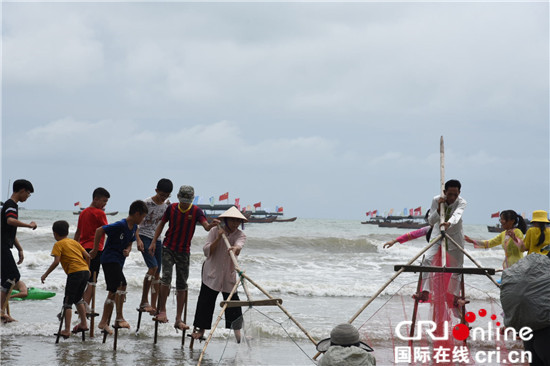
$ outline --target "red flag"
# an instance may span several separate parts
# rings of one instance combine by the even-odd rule
[[[75,201],[74,206],[80,206],[80,202],[78,202],[80,201],[76,202]]]
[[[219,196],[219,201],[228,200],[229,197],[228,192],[225,193]]]
[[[415,216],[416,215],[421,215],[421,207],[418,207],[414,209]]]
[[[277,211],[278,212],[283,212],[283,207],[279,207]]]
[[[377,210],[375,210],[371,212],[371,216],[374,217],[377,215]]]
[[[370,216],[371,215],[371,211],[367,211],[369,212],[366,212],[366,216]]]
[[[414,211],[412,210],[414,209],[409,209],[409,215],[412,216],[413,216]]]
[[[500,216],[500,212],[496,212],[496,213],[491,214],[491,218],[496,218]]]
[[[259,203],[255,203],[254,206],[253,204],[254,208],[258,208],[261,207],[261,202],[257,202]]]
[[[240,210],[240,202],[239,204],[240,198],[236,198],[235,201],[235,206],[238,207],[236,208]]]

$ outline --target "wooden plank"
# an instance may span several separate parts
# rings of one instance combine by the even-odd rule
[[[420,272],[457,273],[468,274],[495,275],[495,268],[476,268],[454,267],[446,267],[428,266],[406,265],[396,265],[393,270],[398,271],[403,269],[403,272]]]
[[[282,304],[283,300],[276,298],[272,298],[274,299],[254,300],[248,301],[242,300],[222,301],[220,304],[221,308],[222,307],[226,305],[230,308],[232,307],[251,306],[264,306],[277,305]]]

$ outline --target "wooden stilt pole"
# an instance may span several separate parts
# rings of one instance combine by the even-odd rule
[[[419,299],[415,297],[415,302],[413,310],[411,325],[410,334],[409,347],[412,347],[412,339],[414,335],[415,331],[415,326],[418,308]],[[417,284],[416,293],[419,293],[421,289],[422,281],[422,276],[423,272],[419,273],[419,276]]]
[[[183,323],[187,325],[187,316],[188,298],[188,289],[186,289],[185,299],[184,306]],[[185,331],[185,328],[182,332],[182,338],[181,347],[183,348],[185,344],[186,329]]]
[[[138,312],[138,320],[135,332],[136,336],[139,332],[140,326],[142,316],[142,312],[143,312],[139,307],[136,309]]]
[[[66,310],[64,306],[63,305],[60,318],[60,322],[58,332],[54,335],[56,335],[56,342],[54,343],[58,344],[61,336],[61,332],[65,316],[65,312]]]
[[[92,314],[89,316],[91,317],[90,322],[90,337],[94,337],[94,326],[96,313],[95,310],[95,298],[96,294],[97,276],[97,272],[93,272],[93,285],[92,289],[91,306]]]

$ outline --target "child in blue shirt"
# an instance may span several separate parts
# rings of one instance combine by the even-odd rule
[[[96,230],[94,242],[94,250],[98,248],[101,237],[106,233],[107,237],[101,259],[101,263],[104,273],[108,294],[104,305],[104,309],[101,320],[98,325],[98,328],[107,333],[112,334],[113,332],[108,323],[115,305],[116,309],[115,327],[124,328],[130,328],[130,326],[123,316],[123,305],[125,298],[127,283],[122,270],[125,262],[125,258],[129,256],[133,241],[138,240],[138,247],[143,245],[139,236],[138,226],[144,219],[148,211],[146,204],[142,200],[137,200],[130,205],[129,214],[127,218],[111,224],[100,227]]]

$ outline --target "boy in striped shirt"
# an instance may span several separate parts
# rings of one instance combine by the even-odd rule
[[[162,261],[162,274],[159,298],[159,308],[155,320],[164,323],[168,322],[166,311],[166,301],[169,294],[172,277],[173,266],[176,265],[176,286],[177,312],[174,326],[176,330],[185,330],[190,328],[182,320],[182,314],[187,294],[187,282],[189,271],[190,248],[196,225],[199,222],[207,232],[220,222],[216,219],[209,223],[203,211],[197,206],[192,204],[194,197],[194,187],[184,185],[180,187],[177,197],[180,202],[171,204],[167,209],[155,232],[149,251],[152,255],[155,250],[155,243],[160,236],[167,221],[169,225],[163,242]]]

